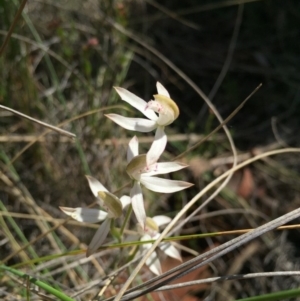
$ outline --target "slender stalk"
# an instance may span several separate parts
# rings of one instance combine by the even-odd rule
[[[126,226],[129,220],[132,213],[132,206],[131,203],[127,211],[124,222],[123,223],[120,231],[120,235],[122,236],[124,232]]]
[[[209,283],[219,282],[231,280],[243,280],[256,278],[269,277],[273,277],[294,276],[300,276],[300,271],[278,271],[274,272],[264,272],[258,273],[240,274],[228,275],[216,277],[202,279],[174,284],[168,285],[163,286],[156,290],[156,292],[159,291],[171,290],[189,286],[204,284]]]
[[[2,55],[6,47],[14,29],[19,18],[27,2],[27,0],[22,0],[21,4],[14,18],[13,22],[10,27],[8,32],[0,49],[0,56]]]

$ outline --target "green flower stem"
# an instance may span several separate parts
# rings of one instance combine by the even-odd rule
[[[126,214],[125,219],[122,226],[120,231],[120,235],[123,236],[124,231],[127,224],[129,220],[132,213],[132,205],[130,204]]]
[[[128,262],[132,261],[135,257],[139,249],[139,246],[137,245],[135,245],[133,249],[133,250],[132,254],[129,255],[126,261],[127,262]]]
[[[169,241],[187,240],[192,239],[199,239],[209,237],[213,237],[236,234],[241,234],[251,230],[252,229],[246,229],[242,230],[239,230],[219,232],[205,233],[189,235],[168,237],[163,239],[162,242]],[[74,250],[63,253],[59,254],[54,254],[42,257],[13,265],[14,268],[24,266],[38,262],[47,261],[66,256],[73,256],[85,253],[85,250]],[[148,240],[146,241],[134,241],[126,242],[115,244],[107,245],[99,247],[98,250],[113,249],[118,248],[122,248],[141,245],[155,242],[155,240]],[[282,230],[284,229],[279,229]]]
[[[111,219],[110,229],[112,236],[116,238],[119,243],[121,243],[121,237],[120,233],[116,227],[115,226],[115,219]]]
[[[8,267],[4,265],[0,265],[0,271],[3,270],[7,271],[13,274],[23,278],[32,283],[43,289],[50,294],[58,298],[60,299],[58,300],[69,301],[75,301],[74,299],[69,297],[63,293],[55,289],[51,286],[46,283],[28,275],[18,270]]]

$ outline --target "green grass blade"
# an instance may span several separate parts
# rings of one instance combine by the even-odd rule
[[[236,300],[237,301],[270,301],[281,300],[290,298],[299,297],[300,295],[300,289],[293,289],[289,290],[281,291],[274,293],[266,294],[258,296],[240,299]]]
[[[27,238],[25,236],[22,231],[19,227],[18,225],[12,217],[6,216],[8,217],[6,217],[9,223],[15,232],[15,235],[20,239],[22,243],[27,244],[28,242]],[[30,254],[33,258],[38,258],[38,256],[33,247],[29,245],[28,250]],[[1,200],[0,201],[0,210],[6,212],[8,212]]]
[[[0,265],[0,271],[3,270],[7,271],[15,275],[23,278],[37,286],[41,288],[50,294],[58,298],[60,299],[58,300],[69,301],[75,301],[74,299],[69,297],[63,293],[55,289],[51,286],[46,283],[35,278],[27,274],[15,269],[13,269],[4,265]]]

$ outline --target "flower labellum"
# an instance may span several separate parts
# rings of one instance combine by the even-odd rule
[[[117,218],[121,216],[122,214],[122,204],[120,200],[114,195],[111,193],[103,191],[99,191],[98,194],[99,198],[103,201],[103,206],[107,211],[109,216],[110,216],[113,218]]]
[[[154,100],[149,101],[146,107],[146,109],[151,109],[154,111],[159,114],[159,116],[156,122],[159,126],[166,126],[170,124],[176,119],[178,118],[179,114],[179,110],[175,102],[170,98],[164,95],[156,94],[158,95],[154,95]]]

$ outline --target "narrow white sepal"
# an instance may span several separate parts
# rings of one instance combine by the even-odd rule
[[[98,197],[98,193],[99,191],[103,191],[108,192],[108,191],[98,180],[91,176],[87,175],[86,176],[86,177],[88,181],[90,188],[95,197]]]
[[[127,154],[127,162],[129,163],[133,158],[134,157],[139,155],[139,142],[137,137],[135,135],[130,141],[128,145]]]
[[[167,143],[167,136],[164,131],[164,127],[160,127],[162,126],[158,127],[155,134],[155,138],[146,156],[147,160],[147,165],[150,165],[156,162],[157,162],[161,155],[164,151]]]
[[[161,265],[156,252],[154,251],[148,258],[146,261],[146,264],[149,268],[154,274],[158,275],[162,274],[162,272]],[[147,252],[151,247],[153,245],[149,243],[150,244],[144,244],[141,246],[142,252],[143,253]],[[153,239],[148,235],[144,235],[141,239],[141,241],[145,241]]]
[[[96,232],[92,240],[89,245],[87,250],[86,255],[88,257],[92,254],[102,245],[106,238],[108,234],[110,229],[110,225],[111,219],[109,218],[107,218],[100,226]]]
[[[80,222],[95,223],[102,221],[107,217],[107,213],[101,210],[96,209],[84,208],[79,208],[81,207],[76,208],[64,207],[59,207],[64,213],[76,220]]]
[[[157,82],[156,85],[158,93],[158,94],[163,95],[169,98],[170,98],[170,96],[168,92],[164,86],[159,82]]]
[[[126,208],[130,203],[131,205],[131,198],[128,196],[122,196],[120,199],[120,200],[122,204],[122,209]]]
[[[155,175],[166,174],[172,172],[173,172],[186,168],[188,165],[182,163],[176,162],[159,162],[155,164],[156,168],[156,169],[147,173],[147,176],[151,176]]]
[[[157,225],[159,227],[166,224],[170,223],[170,222],[172,219],[170,217],[162,215],[158,215],[160,216],[156,216],[152,217],[152,219]]]
[[[159,247],[164,253],[170,257],[171,257],[180,261],[182,261],[181,255],[180,254],[178,250],[169,242],[164,242],[160,244],[159,243]]]
[[[156,252],[154,251],[149,257],[146,261],[146,264],[153,273],[157,275],[161,275],[162,273],[161,265]]]
[[[134,212],[138,222],[141,226],[143,228],[145,228],[146,216],[144,205],[143,197],[141,188],[140,184],[136,181],[135,181],[130,193],[132,208]]]
[[[147,177],[146,174],[143,174],[140,179],[140,182],[148,189],[156,192],[165,193],[171,193],[183,190],[184,189],[188,188],[194,185],[190,183],[182,181],[172,180],[155,177]]]
[[[142,99],[129,91],[123,88],[119,87],[115,87],[115,89],[121,98],[132,106],[138,110],[148,118],[154,121],[156,121],[158,117],[157,116],[152,110],[145,110],[146,106],[147,106],[147,102]]]
[[[116,114],[106,114],[108,115],[104,115],[120,126],[128,130],[142,132],[149,132],[155,129],[157,126],[155,121],[150,120],[142,118],[132,118],[126,117]]]

